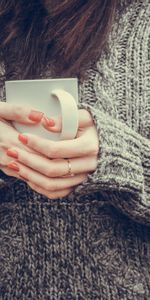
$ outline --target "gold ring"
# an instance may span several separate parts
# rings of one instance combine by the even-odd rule
[[[68,159],[67,158],[68,166],[68,175],[73,176],[75,175],[72,173],[72,169],[70,160]]]
[[[69,159],[65,159],[67,160],[68,167],[68,171],[67,174],[66,174],[61,177],[69,177],[67,176],[73,177],[74,175],[72,172],[72,168],[71,163]]]

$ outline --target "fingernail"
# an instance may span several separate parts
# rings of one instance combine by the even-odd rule
[[[18,157],[18,152],[14,150],[8,149],[6,153],[9,157],[12,157],[17,159]]]
[[[40,122],[43,116],[43,113],[41,112],[36,111],[32,110],[29,115],[28,117],[31,121]]]
[[[19,166],[15,163],[11,162],[12,163],[8,163],[7,166],[9,168],[17,172],[21,171],[20,170]]]
[[[46,127],[51,127],[55,126],[55,121],[53,119],[49,118],[48,118],[44,116],[43,118],[43,122]]]
[[[19,141],[20,141],[24,144],[26,145],[28,143],[28,139],[25,135],[19,134],[18,137]]]

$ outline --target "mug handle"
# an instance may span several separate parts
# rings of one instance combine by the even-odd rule
[[[62,123],[62,130],[60,134],[60,140],[64,140],[73,139],[75,138],[78,130],[78,111],[77,104],[73,96],[69,93],[64,90],[58,89],[56,89],[51,92],[52,97],[53,96],[56,97],[60,104],[61,109]]]

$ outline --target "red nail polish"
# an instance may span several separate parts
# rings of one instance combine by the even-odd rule
[[[53,120],[54,119],[48,118],[44,116],[43,118],[44,124],[46,127],[51,127],[55,126],[55,121]]]
[[[20,170],[19,166],[15,163],[11,162],[12,163],[8,163],[7,166],[9,168],[17,172],[21,171]]]
[[[41,112],[36,111],[32,110],[29,115],[28,118],[32,121],[36,122],[40,122],[43,116],[43,113]]]
[[[26,145],[28,143],[28,139],[25,135],[19,134],[18,137],[19,141],[20,141],[24,144]]]
[[[17,159],[18,157],[18,152],[14,150],[8,149],[6,153],[9,157],[12,157]]]

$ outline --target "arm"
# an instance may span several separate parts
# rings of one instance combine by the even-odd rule
[[[121,210],[126,214],[135,220],[145,224],[150,225],[150,196],[149,192],[150,186],[149,178],[150,156],[150,143],[149,139],[136,132],[132,129],[122,122],[115,119],[107,113],[101,111],[97,104],[97,108],[86,106],[92,113],[97,129],[97,133],[96,137],[93,125],[90,127],[80,128],[79,132],[80,136],[73,140],[61,141],[52,141],[38,137],[34,135],[28,134],[19,138],[20,141],[27,144],[29,148],[36,151],[42,155],[36,155],[29,154],[16,148],[12,149],[17,152],[18,160],[17,164],[20,176],[23,176],[28,182],[29,186],[39,193],[44,195],[51,199],[55,199],[59,197],[64,197],[73,191],[73,197],[77,195],[84,199],[84,195],[89,194],[97,193],[99,200],[103,199]],[[95,158],[95,153],[97,153],[97,141],[99,138],[99,145],[98,162],[97,167],[91,167],[95,170],[92,174],[87,171],[93,159],[97,162]],[[62,177],[68,173],[68,166],[64,158],[70,158],[72,169],[75,176],[71,177]],[[93,120],[88,112],[87,121],[89,116]],[[85,121],[83,116],[81,123]],[[80,176],[86,172],[86,176]],[[77,187],[72,189],[75,185]]]
[[[139,133],[129,127],[124,123],[116,119],[107,113],[103,112],[98,102],[94,105],[86,104],[84,112],[90,111],[94,120],[97,130],[97,135],[95,135],[95,128],[93,125],[82,128],[82,123],[85,122],[84,117],[80,119],[80,126],[79,135],[75,140],[59,141],[52,141],[30,134],[23,135],[18,137],[21,143],[28,145],[28,147],[41,155],[33,155],[20,150],[16,147],[13,149],[17,154],[18,159],[17,164],[20,176],[24,176],[31,188],[51,199],[67,196],[73,186],[77,186],[73,191],[73,196],[79,195],[81,197],[87,194],[97,193],[100,200],[102,194],[107,201],[123,211],[127,215],[136,220],[150,225],[150,196],[149,192],[150,186],[149,178],[150,156],[150,142],[148,138],[144,137]],[[68,165],[64,158],[70,158],[73,172],[76,176],[63,178],[64,175],[68,174]],[[87,170],[93,162],[93,156],[97,166],[91,169],[95,170],[92,174]],[[97,141],[99,141],[98,165],[95,159],[95,152],[97,155]],[[93,120],[88,112],[87,119]],[[84,173],[88,174],[84,179],[81,175]]]
[[[78,194],[90,193],[98,191],[103,193],[108,200],[114,205],[130,216],[130,217],[142,222],[145,222],[150,225],[150,140],[142,136],[134,131],[125,124],[119,121],[114,119],[106,113],[97,108],[90,107],[86,106],[93,116],[98,132],[100,149],[99,151],[97,168],[95,172],[89,175],[87,180],[76,188],[75,193]]]
[[[105,199],[131,218],[139,222],[150,225],[150,102],[149,61],[149,12],[147,4],[143,4],[143,12],[138,16],[137,23],[133,24],[133,32],[130,27],[130,36],[127,41],[126,31],[120,31],[117,35],[117,40],[111,50],[111,54],[109,64],[107,58],[101,60],[97,66],[97,74],[95,74],[97,82],[97,89],[95,95],[95,99],[92,99],[89,94],[84,96],[81,108],[88,109],[92,116],[98,132],[99,144],[100,146],[98,158],[98,165],[96,171],[92,174],[88,175],[88,180],[76,188],[76,193],[81,194],[88,191],[89,193],[97,191],[105,196]],[[141,33],[139,38],[135,41],[134,29]],[[116,97],[118,102],[115,107]],[[88,89],[93,91],[92,86]],[[131,120],[133,114],[134,120]],[[120,106],[118,111],[118,104]]]

